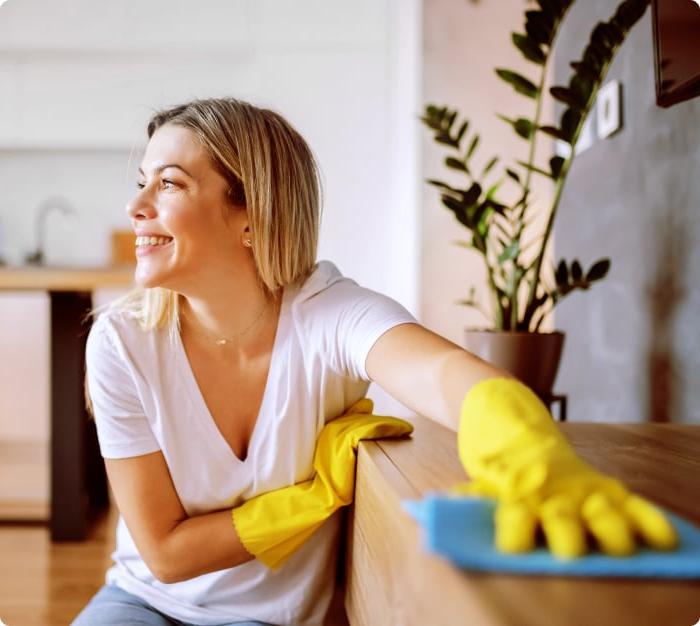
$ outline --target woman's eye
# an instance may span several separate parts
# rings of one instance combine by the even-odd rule
[[[168,190],[166,189],[171,189],[177,186],[177,182],[176,184],[175,181],[168,179],[161,179],[160,183],[162,188]],[[146,185],[142,182],[137,182],[136,185],[138,189],[143,189]]]

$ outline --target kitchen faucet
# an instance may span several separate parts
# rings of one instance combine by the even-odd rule
[[[37,216],[35,224],[35,229],[37,245],[36,251],[25,256],[25,263],[33,265],[44,265],[44,250],[46,230],[46,220],[48,216],[52,211],[57,210],[66,215],[77,215],[77,212],[66,199],[60,196],[51,196],[42,202],[37,209]]]

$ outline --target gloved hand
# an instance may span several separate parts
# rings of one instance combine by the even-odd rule
[[[328,517],[340,507],[352,503],[355,478],[356,450],[360,440],[402,436],[412,432],[414,426],[398,418],[372,415],[373,403],[371,399],[363,398],[350,407],[342,416],[327,423],[322,430],[317,441],[314,459],[315,476],[310,480],[256,496],[232,510],[233,523],[242,542],[248,551],[270,568],[277,569],[299,548]]]
[[[676,533],[664,514],[648,501],[629,492],[619,481],[598,472],[579,458],[556,426],[545,406],[529,388],[514,379],[496,378],[480,382],[467,393],[462,404],[458,437],[459,457],[473,482],[456,488],[454,492],[490,496],[498,500],[495,516],[495,544],[501,552],[525,552],[534,548],[537,526],[541,525],[549,548],[554,555],[563,558],[576,558],[586,552],[586,531],[590,532],[605,553],[612,555],[629,555],[635,551],[637,534],[654,549],[669,550],[677,545]]]

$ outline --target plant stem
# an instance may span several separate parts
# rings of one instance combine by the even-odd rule
[[[530,143],[530,147],[528,159],[528,165],[533,166],[535,158],[537,133],[537,129],[540,121],[543,97],[543,91],[546,79],[546,70],[549,60],[549,53],[545,62],[542,67],[541,77],[538,87],[538,99],[537,97],[535,116],[533,122],[533,131]],[[525,201],[530,192],[530,182],[532,174],[532,170],[528,166],[525,181],[523,188],[523,195],[522,206],[518,218],[518,230],[515,238],[519,239],[522,234],[525,210],[527,205]]]
[[[488,261],[486,253],[483,253],[484,263],[485,263],[490,290],[493,295],[495,312],[495,321],[496,329],[501,330],[503,329],[504,315],[503,306],[500,300],[500,290],[495,283],[493,271]]]
[[[571,142],[571,153],[568,159],[564,163],[556,184],[555,194],[545,230],[541,247],[538,256],[530,286],[528,297],[526,310],[530,308],[531,304],[536,296],[536,291],[540,281],[540,276],[545,250],[551,234],[554,221],[558,208],[565,181],[576,154],[575,148],[581,131],[590,112],[590,110],[608,70],[609,66],[616,55],[614,53],[609,62],[606,63],[602,69],[599,82],[595,89],[592,89],[582,117]]]
[[[524,219],[527,206],[527,199],[529,195],[532,173],[532,169],[535,159],[537,134],[542,111],[543,93],[546,80],[546,72],[549,61],[550,54],[548,54],[542,68],[541,75],[538,87],[538,95],[533,123],[533,127],[528,158],[528,165],[531,167],[526,168],[525,181],[523,187],[522,200],[521,198],[522,205],[518,214],[517,229],[515,236],[516,242],[521,239],[524,229]],[[512,330],[517,327],[518,317],[518,305],[520,285],[525,275],[524,272],[522,276],[514,281],[512,299],[510,326]],[[513,260],[513,272],[517,274],[518,264],[522,248]],[[551,46],[549,51],[551,54]]]

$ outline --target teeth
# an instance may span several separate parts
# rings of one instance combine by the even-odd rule
[[[138,236],[135,240],[135,246],[152,245],[162,245],[170,242],[173,238],[163,237],[157,237],[153,236],[149,237],[145,236]]]

